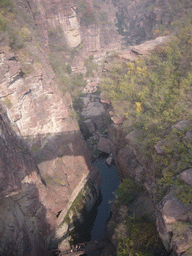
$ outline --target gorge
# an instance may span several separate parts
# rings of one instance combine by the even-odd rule
[[[192,88],[192,19],[191,0],[172,0],[168,1],[152,0],[104,1],[66,0],[0,0],[0,7],[0,197],[0,255],[50,255],[50,249],[58,248],[62,251],[73,243],[74,230],[83,223],[99,198],[101,185],[101,179],[98,168],[93,163],[102,154],[112,154],[121,184],[116,191],[115,199],[111,208],[111,217],[107,225],[105,236],[110,240],[110,244],[104,248],[100,255],[154,255],[189,256],[192,252],[192,179],[192,108],[191,104]]]

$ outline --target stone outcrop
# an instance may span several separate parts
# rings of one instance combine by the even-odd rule
[[[180,255],[188,250],[191,246],[190,241],[192,237],[191,228],[190,224],[192,215],[191,216],[192,205],[187,205],[178,200],[174,195],[173,191],[172,191],[164,197],[162,201],[158,204],[157,209],[157,228],[161,238],[167,251],[173,251],[176,255]]]
[[[105,153],[110,154],[111,150],[110,145],[110,141],[106,138],[101,136],[99,139],[98,146],[98,150]]]
[[[180,173],[177,177],[179,179],[183,181],[189,185],[192,186],[192,168],[188,168],[190,169],[187,169]]]
[[[161,26],[169,27],[172,21],[175,20],[183,15],[187,8],[191,8],[192,7],[189,2],[184,4],[182,8],[178,8],[178,3],[172,0],[167,2],[167,1],[158,0],[154,1],[155,0],[134,1],[130,0],[126,1],[122,0],[114,3],[117,9],[117,14],[116,12],[117,20],[118,33],[122,36],[123,44],[128,45],[136,45],[151,39],[161,34],[162,36],[162,32],[158,25],[161,24]],[[165,36],[167,31],[165,29]]]
[[[158,37],[153,40],[148,40],[141,44],[132,46],[129,46],[128,49],[124,50],[121,51],[118,56],[122,59],[126,61],[131,61],[133,62],[137,60],[142,56],[148,56],[158,47],[159,47],[164,44],[169,40],[169,37],[167,36],[163,36],[165,37]]]
[[[98,98],[93,95],[89,94],[85,97],[82,97],[83,103],[84,103],[82,113],[81,113],[83,117],[85,120],[89,119],[93,122],[97,129],[101,129],[101,128],[103,124],[103,118],[105,115],[105,110],[103,106],[104,105],[99,102],[99,98]]]

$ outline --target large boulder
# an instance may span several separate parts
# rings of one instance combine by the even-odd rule
[[[179,122],[172,126],[172,128],[180,129],[184,129],[190,125],[192,124],[192,121],[190,120],[181,120],[183,121],[179,121]]]
[[[142,166],[140,166],[135,154],[134,153],[131,149],[129,145],[118,151],[117,159],[123,178],[126,178],[130,176],[133,178],[135,178],[137,182],[141,182],[143,179],[143,170]]]
[[[88,119],[84,121],[85,124],[89,132],[89,133],[93,134],[95,131],[95,127],[93,121],[90,119]]]
[[[147,55],[151,54],[152,51],[159,45],[163,43],[168,42],[166,41],[170,38],[165,36],[164,36],[162,37],[157,37],[156,39],[147,41],[139,45],[133,46],[130,47],[131,51],[136,54],[139,55]]]
[[[183,202],[179,201],[175,195],[175,190],[172,189],[163,199],[157,206],[156,216],[157,220],[157,229],[167,251],[171,251],[173,249],[175,255],[180,255],[180,253],[183,253],[188,250],[191,246],[192,237],[191,222],[192,213],[191,212],[192,208],[192,204],[188,205],[184,204]]]
[[[187,169],[180,173],[177,177],[179,179],[183,181],[189,185],[192,186],[192,168],[188,168],[190,169]]]
[[[164,154],[163,147],[164,140],[163,139],[159,141],[158,141],[154,147],[155,149],[155,153],[158,155],[163,155]]]
[[[86,96],[88,97],[82,97],[83,103],[84,103],[82,113],[81,113],[83,118],[86,119],[91,119],[94,124],[95,124],[97,129],[101,129],[103,125],[103,122],[105,114],[105,110],[103,106],[104,105],[100,103],[98,98],[90,95]]]
[[[98,148],[98,150],[105,153],[110,154],[111,150],[111,145],[110,141],[106,138],[101,136],[99,139]]]

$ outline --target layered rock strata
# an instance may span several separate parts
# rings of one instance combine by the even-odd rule
[[[71,104],[72,101],[69,94],[64,97],[57,85],[53,72],[43,51],[39,51],[34,42],[30,42],[33,50],[33,55],[25,47],[15,53],[1,41],[0,64],[1,91],[0,96],[2,106],[1,112],[1,201],[0,213],[1,217],[0,234],[0,255],[22,255],[26,252],[30,255],[48,255],[47,249],[50,241],[54,240],[56,245],[60,244],[69,234],[57,232],[73,202],[85,185],[95,181],[94,185],[91,190],[89,185],[85,191],[83,202],[86,206],[87,212],[92,207],[98,195],[100,181],[98,175],[98,171],[92,167],[90,160],[90,154],[79,130],[78,124],[74,117],[74,111]],[[71,221],[68,225],[73,225]],[[40,55],[36,58],[35,54]]]

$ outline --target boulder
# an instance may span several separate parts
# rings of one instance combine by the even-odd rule
[[[99,151],[109,154],[111,151],[111,145],[110,141],[106,138],[101,136],[99,139],[98,148]]]
[[[114,118],[112,117],[111,119],[114,123],[118,125],[123,124],[123,123],[126,119],[126,117],[122,116],[123,117],[118,117]]]
[[[133,178],[135,178],[136,174],[135,169],[137,168],[138,164],[137,158],[136,157],[134,153],[129,146],[127,146],[122,149],[118,151],[117,160],[121,170],[121,175],[122,173],[123,178],[126,178],[130,176]]]
[[[190,211],[192,210],[192,205],[188,206],[189,205],[186,205],[177,199],[177,198],[173,196],[165,202],[162,209],[162,213],[166,222],[166,223],[170,223],[174,222],[179,219],[180,219],[181,216],[186,214]]]
[[[139,133],[137,129],[135,130],[134,130],[127,135],[125,137],[125,142],[129,144],[127,145],[130,145],[133,151],[135,152],[135,149],[136,151],[139,147],[139,143],[138,139]]]
[[[90,133],[93,134],[95,131],[95,127],[93,121],[90,119],[88,119],[84,121],[85,124]]]
[[[156,39],[147,41],[139,45],[134,46],[130,47],[130,50],[134,53],[138,55],[147,55],[151,54],[152,51],[155,50],[155,49],[158,45],[166,42],[169,38],[169,37],[164,36],[162,37],[157,37]]]
[[[120,58],[127,61],[134,61],[140,58],[137,54],[135,54],[130,50],[126,51],[128,50],[124,51],[122,51],[119,55]]]
[[[192,131],[188,131],[185,136],[185,139],[191,142],[192,142]]]
[[[192,186],[192,168],[188,168],[190,169],[187,169],[180,173],[177,177],[179,179],[185,182],[189,185]]]
[[[111,166],[113,161],[113,157],[111,153],[110,156],[106,159],[106,163],[109,168]]]
[[[111,104],[109,99],[108,99],[102,92],[100,96],[101,98],[101,103],[104,103],[110,105]]]
[[[163,199],[157,206],[156,216],[157,222],[157,229],[165,247],[167,251],[173,250],[174,255],[180,255],[180,253],[184,253],[186,251],[191,247],[192,235],[191,226],[190,224],[192,205],[187,205],[183,203],[176,198],[174,189],[172,189]]]
[[[154,148],[155,148],[155,153],[158,155],[163,155],[164,153],[163,148],[162,150],[164,140],[163,139],[159,141],[158,141]]]
[[[192,121],[188,120],[183,120],[181,121],[171,127],[173,128],[180,129],[184,129],[185,128],[191,124],[192,124]]]
[[[190,241],[192,241],[192,231],[185,223],[184,225],[179,227],[179,231],[177,226],[176,228],[176,232],[177,232],[174,236],[172,240],[173,251],[177,254],[175,255],[180,255],[188,250],[191,246]],[[190,255],[192,254],[187,254]]]
[[[100,103],[98,98],[97,98],[92,95],[91,97],[90,95],[87,97],[82,98],[84,103],[83,109],[82,111],[82,115],[84,119],[91,119],[94,123],[95,124],[97,129],[101,129],[103,125],[103,118],[105,115],[105,110],[103,106],[104,105]]]

